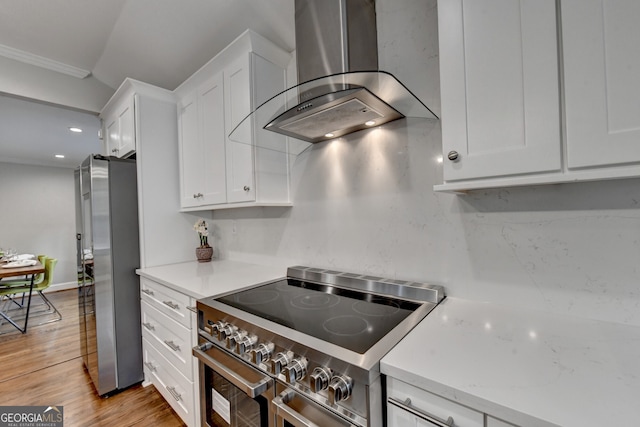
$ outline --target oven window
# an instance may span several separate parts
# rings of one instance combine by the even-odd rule
[[[268,427],[268,402],[265,397],[259,396],[254,399],[249,397],[235,386],[211,369],[207,367],[205,368],[206,382],[206,400],[207,422],[212,427]]]

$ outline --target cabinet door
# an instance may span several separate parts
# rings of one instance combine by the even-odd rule
[[[191,207],[200,205],[204,189],[202,188],[204,164],[204,158],[202,155],[202,141],[199,137],[198,124],[197,95],[195,93],[184,98],[178,105],[178,117],[180,145],[180,163],[181,181],[180,194],[182,207]]]
[[[444,163],[443,168],[445,181],[556,171],[561,169],[561,150],[555,0],[438,0],[442,111],[442,128]],[[459,155],[455,161],[447,160],[449,152],[455,152]]]
[[[567,146],[568,166],[572,168],[640,162],[640,70],[640,27],[637,22],[640,15],[640,3],[636,0],[563,0],[561,6],[566,112]]]
[[[202,178],[203,194],[202,205],[225,203],[227,199],[226,192],[225,139],[223,73],[218,73],[199,88],[198,93],[198,102],[200,130],[203,151],[200,155],[204,161]]]
[[[111,156],[117,156],[120,149],[120,141],[119,122],[116,116],[107,120],[105,125],[106,151],[106,155]]]
[[[134,97],[129,97],[118,114],[120,141],[120,145],[118,153],[118,157],[127,157],[136,151],[135,140],[135,101]]]
[[[228,135],[251,111],[251,71],[249,54],[245,54],[225,68],[224,73],[225,108],[226,170],[227,199],[228,203],[255,201],[253,150],[252,146],[253,138],[253,126],[241,125],[241,135],[234,135],[234,140],[230,139]]]
[[[416,426],[423,427],[437,425],[433,420],[447,420],[451,417],[455,426],[460,427],[484,427],[484,414],[480,412],[461,405],[420,389],[391,377],[387,377],[387,410],[388,424],[395,426]]]

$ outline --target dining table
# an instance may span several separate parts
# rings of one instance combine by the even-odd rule
[[[15,320],[10,317],[8,313],[2,310],[0,306],[0,315],[11,324],[24,334],[26,333],[31,303],[32,292],[34,284],[35,275],[46,272],[44,266],[38,261],[33,265],[13,267],[9,267],[7,263],[0,263],[0,292],[13,288],[11,287],[25,289],[24,285],[19,286],[6,281],[3,284],[3,279],[10,278],[14,278],[23,276],[28,277],[29,283],[29,290],[27,300],[26,313],[24,321],[24,326],[20,327]]]

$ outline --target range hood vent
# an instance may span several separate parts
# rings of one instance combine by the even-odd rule
[[[378,69],[378,56],[375,0],[295,0],[297,73],[300,84],[276,95],[260,106],[231,132],[230,139],[239,142],[246,142],[251,132],[248,127],[254,124],[261,131],[266,130],[291,137],[308,144],[324,141],[407,117],[438,119],[433,112],[391,74]],[[275,138],[266,137],[267,146],[261,147],[280,151],[287,147],[286,142],[278,144]]]

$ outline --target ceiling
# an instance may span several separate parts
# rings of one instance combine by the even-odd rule
[[[46,68],[52,76],[60,74],[50,68],[70,70],[80,76],[85,74],[114,90],[128,77],[168,89],[174,89],[249,27],[290,52],[295,48],[293,0],[119,0],[97,1],[75,0],[0,0],[0,55]],[[103,151],[98,136],[99,122],[95,114],[84,112],[13,96],[0,95],[0,161],[5,162],[71,167],[75,167],[90,153]],[[72,134],[67,130],[71,126],[84,127],[82,134]],[[53,154],[65,154],[65,159],[55,159]]]

